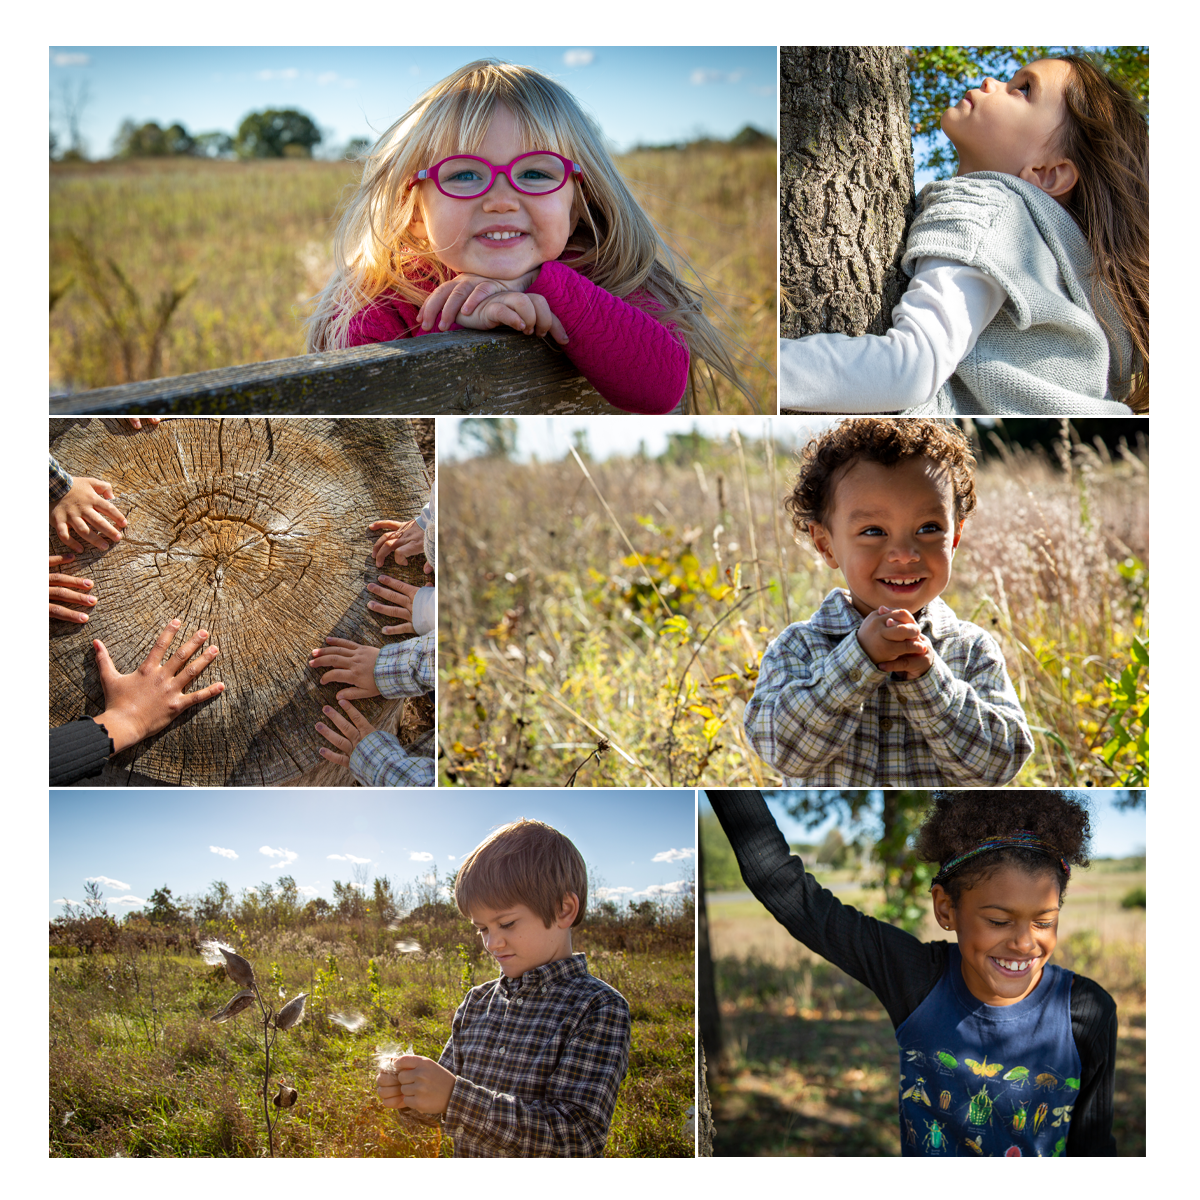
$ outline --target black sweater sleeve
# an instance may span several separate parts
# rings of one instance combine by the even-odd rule
[[[1077,975],[1073,978],[1070,1004],[1073,1036],[1081,1057],[1082,1071],[1079,1095],[1075,1104],[1069,1129],[1067,1156],[1114,1156],[1118,1153],[1112,1131],[1118,1027],[1115,1002],[1107,992],[1092,980]]]
[[[83,778],[99,774],[113,751],[113,743],[105,728],[87,716],[49,731],[49,786],[67,786]]]
[[[793,936],[872,990],[884,1005],[894,1026],[898,1027],[928,995],[947,965],[949,942],[923,943],[904,931],[843,904],[804,870],[802,859],[792,854],[759,792],[707,790],[707,796],[734,850],[745,882],[755,896]]]

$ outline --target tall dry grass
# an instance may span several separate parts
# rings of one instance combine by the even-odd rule
[[[77,390],[302,354],[304,303],[329,277],[335,212],[356,171],[355,164],[288,160],[238,163],[171,159],[50,166],[50,389]],[[767,411],[774,411],[775,157],[773,150],[717,147],[686,153],[668,150],[643,151],[618,161],[667,240],[697,268],[687,281],[711,293],[707,311],[729,340],[746,385]],[[723,411],[754,411],[754,406],[722,383],[717,398]],[[170,298],[177,297],[165,325],[158,318]]]
[[[591,785],[774,785],[781,779],[748,747],[741,721],[765,646],[787,623],[809,617],[839,578],[794,541],[780,502],[794,473],[769,440],[744,441],[732,432],[724,442],[682,439],[659,460],[636,454],[583,468],[574,460],[526,465],[485,458],[445,466],[441,500],[440,693],[441,779],[449,785],[565,784],[582,762],[576,782]],[[946,599],[960,617],[978,622],[999,640],[1038,747],[1016,780],[1019,786],[1121,783],[1136,766],[1136,746],[1104,759],[1116,680],[1131,660],[1135,638],[1148,637],[1148,531],[1147,458],[1132,450],[1114,460],[1092,447],[1064,442],[1041,455],[1022,452],[986,462],[978,474],[979,508],[967,525]]]

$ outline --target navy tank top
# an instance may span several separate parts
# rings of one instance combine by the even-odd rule
[[[1081,1062],[1072,1032],[1070,1002],[1073,972],[1051,965],[1044,968],[1036,990],[1017,1004],[993,1007],[973,997],[962,977],[960,950],[952,944],[946,970],[925,1000],[895,1031],[900,1047],[900,1112],[903,1156],[1061,1156],[1065,1153],[1071,1113],[1080,1088]]]

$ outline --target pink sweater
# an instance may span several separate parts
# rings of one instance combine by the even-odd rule
[[[606,401],[628,411],[642,413],[668,413],[681,401],[688,377],[689,354],[686,341],[644,311],[614,296],[559,261],[545,263],[529,292],[543,296],[571,339],[563,351]],[[371,307],[356,313],[349,324],[349,347],[422,335],[416,307],[390,292],[379,297]]]

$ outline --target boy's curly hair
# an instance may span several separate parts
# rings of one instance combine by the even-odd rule
[[[1090,816],[1087,802],[1060,790],[1023,788],[999,790],[969,790],[935,793],[933,805],[917,835],[915,848],[920,859],[943,864],[991,838],[1009,836],[1019,830],[1028,830],[1057,848],[1067,863],[1086,868],[1091,836]],[[943,887],[957,907],[962,891],[969,889],[1003,865],[1013,864],[1032,874],[1050,871],[1058,880],[1060,897],[1065,894],[1068,878],[1057,861],[1037,849],[1020,847],[1009,847],[983,852],[946,878]]]
[[[455,901],[462,915],[469,918],[472,904],[501,910],[516,904],[526,905],[550,929],[560,912],[564,896],[574,893],[579,899],[579,909],[572,926],[582,922],[587,900],[587,868],[578,850],[566,836],[544,822],[528,819],[521,819],[498,828],[463,860],[455,879]]]
[[[953,422],[939,420],[879,418],[858,418],[845,420],[809,441],[802,451],[800,471],[793,490],[783,504],[790,513],[797,535],[808,533],[811,522],[827,526],[837,482],[852,464],[862,459],[890,467],[913,458],[925,456],[945,466],[951,477],[956,519],[961,523],[976,506],[974,479],[975,460],[966,437]]]

